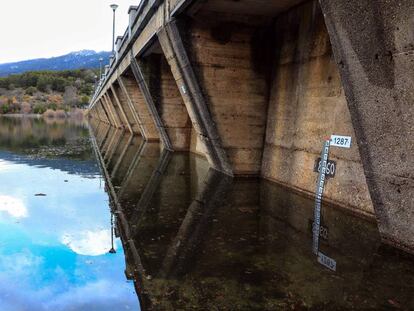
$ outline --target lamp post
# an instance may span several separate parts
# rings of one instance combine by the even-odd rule
[[[111,249],[109,251],[110,254],[115,254],[116,252],[115,248],[114,247],[114,216],[112,210],[111,211]]]
[[[116,10],[118,7],[118,5],[116,4],[111,4],[110,6],[113,11],[113,29],[112,46],[112,55],[115,56],[115,19],[116,13],[115,15]]]

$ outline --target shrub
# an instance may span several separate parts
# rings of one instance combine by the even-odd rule
[[[10,108],[8,104],[3,104],[1,107],[1,112],[2,114],[6,114],[10,112]]]
[[[56,103],[48,103],[47,105],[47,109],[53,110],[56,111],[57,109],[58,108]]]
[[[41,114],[45,113],[47,109],[46,108],[44,104],[42,103],[38,103],[34,105],[33,112],[36,114]]]
[[[85,96],[87,95],[81,97],[81,105],[86,106],[88,105],[90,100],[89,96]]]
[[[28,87],[25,91],[26,94],[32,96],[38,91],[36,87],[32,86],[30,87]]]

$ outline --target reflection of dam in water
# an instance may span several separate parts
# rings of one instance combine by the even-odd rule
[[[158,143],[145,142],[141,137],[133,136],[100,122],[92,122],[93,144],[102,169],[116,222],[116,234],[121,237],[126,255],[126,276],[133,281],[138,292],[143,310],[219,310],[277,310],[284,309],[341,310],[357,306],[361,309],[381,310],[388,307],[392,301],[409,309],[414,308],[412,293],[414,269],[410,260],[400,257],[381,245],[378,230],[374,222],[355,217],[345,210],[334,208],[323,209],[321,250],[335,258],[338,265],[336,273],[330,272],[317,263],[311,249],[312,239],[313,201],[267,181],[249,178],[231,178],[210,168],[203,158],[191,154],[162,150]]]

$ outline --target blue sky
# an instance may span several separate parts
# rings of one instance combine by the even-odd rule
[[[14,0],[1,2],[0,17],[0,37],[2,41],[0,52],[0,63],[62,55],[72,51],[87,49],[110,51],[112,38],[112,11],[108,6],[112,3],[116,3],[120,6],[117,12],[117,35],[122,35],[128,24],[128,17],[127,12],[130,5],[138,5],[141,0]]]
[[[110,216],[107,196],[99,179],[89,179],[48,168],[39,168],[0,160],[0,179],[2,183],[0,189],[0,310],[16,311],[71,310],[138,310],[138,300],[132,283],[127,281],[124,274],[125,261],[121,246],[121,241],[117,240],[117,255],[107,254],[110,247]],[[35,197],[35,193],[46,193],[46,197]]]

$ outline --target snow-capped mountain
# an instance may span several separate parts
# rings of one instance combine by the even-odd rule
[[[0,64],[0,76],[7,76],[11,74],[20,74],[28,71],[51,70],[69,70],[85,68],[99,68],[99,60],[101,57],[104,59],[103,64],[108,64],[109,60],[110,52],[96,52],[92,50],[83,50],[81,51],[72,52],[66,55],[55,57],[29,60],[11,63]]]

